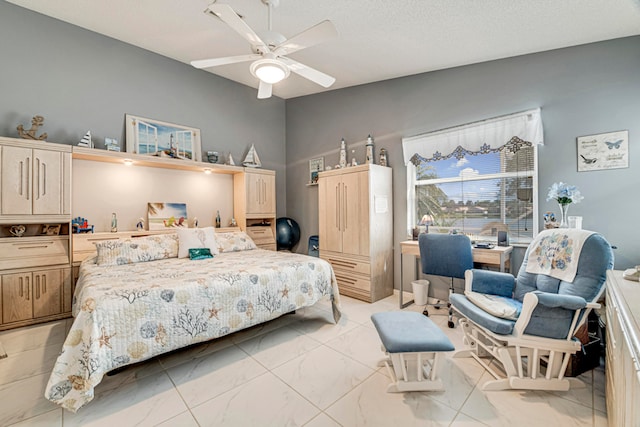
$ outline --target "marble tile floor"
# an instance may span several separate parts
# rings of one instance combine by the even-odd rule
[[[43,398],[43,391],[71,320],[64,320],[0,333],[0,339],[9,357],[0,360],[0,426],[253,426],[457,426],[607,426],[604,392],[604,371],[600,368],[580,376],[586,387],[565,392],[513,391],[483,392],[480,385],[491,378],[473,359],[452,359],[449,354],[440,370],[447,390],[440,392],[385,393],[389,378],[385,369],[375,365],[382,356],[379,339],[369,317],[372,313],[398,309],[398,295],[371,304],[342,296],[343,316],[338,325],[333,324],[329,302],[325,301],[262,325],[210,342],[174,352],[131,367],[115,375],[106,377],[96,389],[95,399],[75,414],[61,409]],[[463,348],[460,328],[448,329],[445,309],[430,309],[431,317],[448,335],[457,348]],[[404,310],[421,311],[420,307],[412,306]]]

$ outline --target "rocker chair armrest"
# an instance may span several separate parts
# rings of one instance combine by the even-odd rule
[[[538,304],[551,308],[564,308],[570,310],[578,310],[587,307],[587,303],[585,299],[579,296],[548,293],[540,291],[533,291],[531,293],[537,296]]]
[[[465,291],[471,291],[479,293],[501,296],[511,298],[512,296],[516,281],[515,277],[508,273],[503,273],[494,271],[477,269],[470,269],[465,272]]]
[[[538,333],[533,333],[527,330],[527,334],[543,336],[547,336],[547,333],[553,333],[554,328],[562,327],[566,327],[571,337],[576,326],[575,321],[582,310],[589,307],[592,303],[587,303],[585,299],[579,296],[567,295],[561,295],[536,291],[525,293],[521,313],[514,327],[514,332],[518,335],[523,335],[529,324],[534,317],[542,318],[548,313],[550,314],[546,327]],[[574,320],[571,325],[558,325],[552,313],[564,310],[571,312]]]

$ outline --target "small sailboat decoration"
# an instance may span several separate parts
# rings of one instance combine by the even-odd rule
[[[83,137],[79,143],[78,142],[78,146],[92,148],[94,148],[91,133],[90,129]]]
[[[261,167],[261,163],[257,153],[255,149],[254,144],[252,144],[242,164],[246,167]]]

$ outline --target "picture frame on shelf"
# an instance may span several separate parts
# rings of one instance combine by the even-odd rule
[[[184,203],[154,203],[148,202],[148,209],[147,222],[149,230],[162,230],[176,227],[189,228],[189,222],[187,214],[187,205]]]
[[[202,161],[201,142],[201,134],[199,129],[142,117],[126,114],[126,151],[131,153],[193,161]]]
[[[320,157],[309,160],[309,171],[310,175],[309,184],[318,184],[318,174],[324,170],[324,157]]]
[[[42,224],[41,233],[39,234],[44,235],[51,236],[55,236],[59,235],[61,228],[61,224]]]
[[[578,172],[624,168],[629,167],[629,151],[628,130],[620,131],[577,137],[577,156]]]

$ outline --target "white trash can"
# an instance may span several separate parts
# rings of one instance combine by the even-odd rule
[[[426,280],[417,280],[412,282],[413,293],[414,299],[414,303],[419,306],[423,305],[427,305],[428,299],[428,294],[430,281]]]

